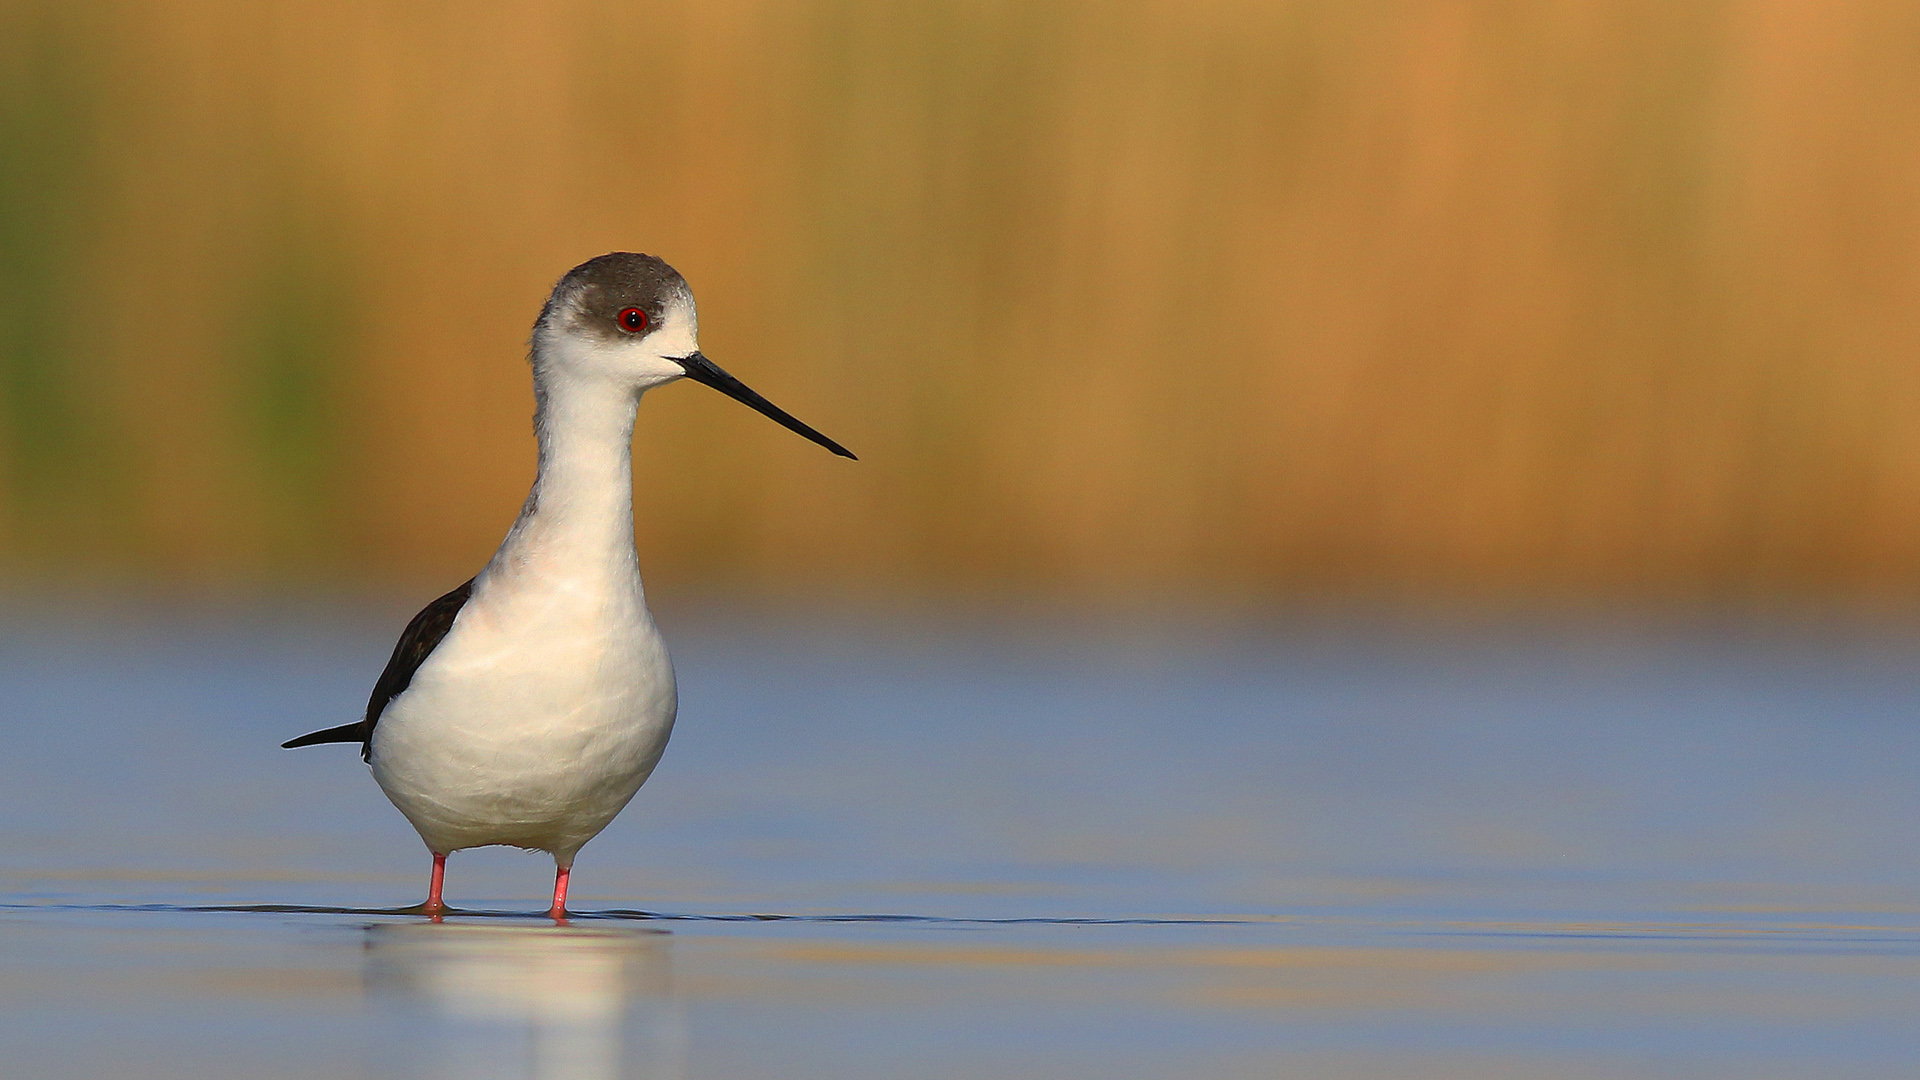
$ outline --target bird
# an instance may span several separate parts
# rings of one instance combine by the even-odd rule
[[[640,397],[650,389],[686,378],[719,391],[846,459],[856,455],[762,397],[700,353],[696,305],[685,279],[662,259],[641,253],[612,252],[577,265],[557,282],[534,324],[530,347],[538,454],[537,476],[520,513],[491,559],[468,581],[428,604],[407,624],[374,686],[362,719],[288,740],[283,748],[356,742],[379,787],[416,830],[433,858],[428,897],[416,910],[437,918],[449,910],[443,896],[446,858],[455,851],[499,844],[548,853],[556,864],[550,917],[564,922],[571,869],[578,851],[614,819],[654,771],[672,732],[679,704],[672,662],[646,604],[633,531],[631,439]]]

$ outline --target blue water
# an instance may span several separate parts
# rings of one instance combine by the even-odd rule
[[[662,612],[682,681],[682,721],[656,778],[576,865],[571,928],[534,919],[551,881],[546,857],[509,851],[461,852],[450,861],[448,899],[470,913],[438,925],[378,911],[419,901],[426,853],[346,745],[281,752],[279,740],[355,716],[406,612],[336,604],[113,607],[20,599],[0,611],[0,906],[0,1075],[190,1077],[1267,1077],[1895,1077],[1920,1072],[1920,683],[1920,625],[1857,619],[1302,615],[1274,618],[822,615],[669,603]]]

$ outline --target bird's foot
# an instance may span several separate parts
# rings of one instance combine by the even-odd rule
[[[435,904],[423,902],[411,906],[389,909],[392,914],[429,916],[433,921],[440,921],[444,915],[456,913],[454,909],[443,903]]]
[[[548,915],[558,924],[566,924],[569,919],[565,905],[570,875],[570,867],[558,867],[556,873],[553,900]]]
[[[446,855],[442,853],[433,853],[433,861],[428,899],[420,906],[420,913],[428,916],[431,922],[439,923],[448,909],[443,899],[443,891]]]

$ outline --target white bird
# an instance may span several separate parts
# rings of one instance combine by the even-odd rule
[[[531,346],[539,453],[537,477],[523,509],[498,550],[476,577],[425,607],[408,625],[374,688],[363,720],[291,739],[285,747],[357,741],[378,785],[416,829],[434,858],[425,914],[442,914],[445,858],[453,851],[489,844],[550,852],[557,863],[551,917],[563,920],[570,870],[579,849],[608,825],[650,776],[669,739],[678,706],[673,668],[644,600],[632,522],[631,439],[639,398],[647,390],[685,377],[714,388],[846,458],[855,456],[752,391],[699,353],[695,303],[685,280],[664,261],[645,254],[610,253],[571,269],[553,290],[534,327]]]

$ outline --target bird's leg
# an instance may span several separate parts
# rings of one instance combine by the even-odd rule
[[[437,921],[446,910],[446,906],[443,900],[443,887],[445,870],[446,854],[437,852],[432,855],[433,861],[428,898],[422,907],[422,911]]]
[[[552,904],[549,914],[556,922],[566,922],[567,914],[565,904],[569,881],[570,867],[561,866],[556,869],[554,892]]]

